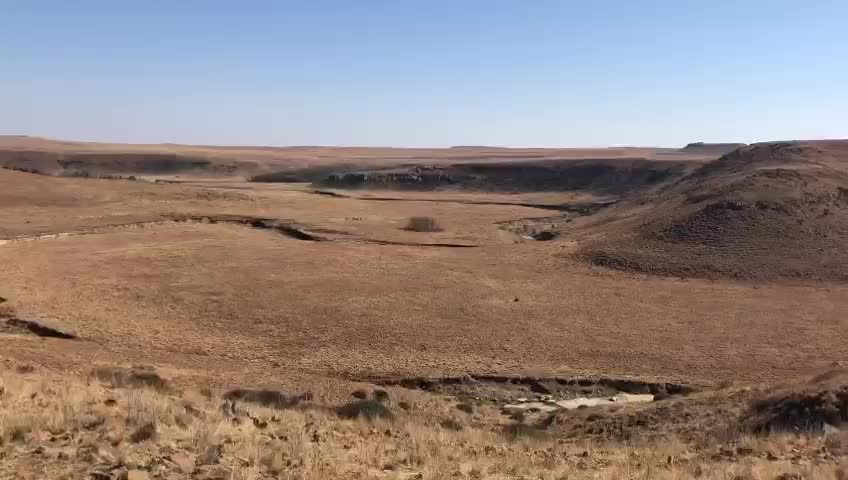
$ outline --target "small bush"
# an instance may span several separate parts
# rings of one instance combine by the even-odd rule
[[[30,427],[26,425],[14,425],[9,429],[8,436],[9,440],[13,442],[21,442],[25,440],[28,433],[30,433]],[[0,440],[2,440],[2,436],[0,436]]]
[[[462,431],[464,427],[459,421],[453,418],[449,418],[441,421],[440,424],[441,427],[447,430],[456,431]]]
[[[456,408],[461,411],[468,414],[473,414],[474,409],[472,405],[467,403],[460,403],[456,405]]]
[[[420,232],[436,232],[442,230],[437,223],[432,217],[411,217],[405,227],[405,230]]]
[[[664,391],[661,391],[654,394],[654,401],[661,401],[670,398],[670,394]]]
[[[502,435],[509,441],[515,441],[524,438],[541,438],[545,436],[545,431],[536,426],[523,423],[514,423],[505,426],[502,431]]]
[[[362,417],[368,420],[372,420],[376,418],[390,419],[394,418],[392,412],[383,404],[377,401],[371,400],[359,400],[350,402],[337,408],[336,412],[339,417],[347,419],[354,419]]]
[[[232,401],[239,401],[257,404],[266,407],[280,409],[292,408],[301,402],[311,400],[312,396],[309,392],[298,395],[291,394],[277,390],[271,389],[246,389],[238,388],[229,391],[223,395],[224,399]]]
[[[526,417],[524,413],[524,412],[520,411],[515,411],[510,414],[509,418],[515,422],[519,423],[523,423],[525,421]]]
[[[129,438],[133,443],[137,443],[145,441],[151,439],[155,436],[156,432],[156,427],[155,423],[151,422],[146,422],[130,434]]]
[[[848,422],[848,386],[840,386],[832,389],[826,387],[816,391],[782,392],[753,402],[747,416],[747,426],[757,433],[767,433],[787,431],[792,432],[802,431],[819,432],[825,429],[825,425],[840,425],[844,422]]]
[[[388,392],[384,390],[380,389],[377,389],[372,392],[373,398],[375,400],[382,403],[388,403],[390,399]]]

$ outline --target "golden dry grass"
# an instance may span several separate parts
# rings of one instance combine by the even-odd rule
[[[837,457],[820,454],[844,447],[817,437],[790,435],[737,438],[732,444],[701,446],[683,443],[674,438],[632,444],[573,441],[537,436],[510,437],[475,423],[473,417],[450,411],[450,405],[407,392],[392,392],[394,402],[407,401],[408,411],[392,406],[396,416],[390,420],[341,420],[327,404],[315,403],[288,410],[275,410],[244,403],[222,410],[222,401],[214,392],[208,397],[194,390],[162,392],[145,389],[121,389],[75,377],[59,377],[41,372],[15,373],[7,363],[0,376],[0,478],[86,478],[94,472],[110,472],[119,477],[121,471],[144,471],[154,478],[291,479],[547,479],[682,479],[686,478],[723,479],[733,478],[754,479],[804,478],[809,480],[842,479],[847,465]],[[454,417],[461,430],[441,426],[443,418]],[[146,425],[153,425],[145,436],[136,433]]]

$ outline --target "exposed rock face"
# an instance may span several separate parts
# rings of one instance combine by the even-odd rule
[[[505,405],[502,409],[507,412],[537,412],[548,413],[560,410],[571,410],[588,407],[621,405],[633,403],[646,403],[654,401],[655,396],[652,394],[634,394],[620,393],[610,397],[580,397],[572,399],[559,400],[549,397],[541,401],[525,402],[521,402]]]

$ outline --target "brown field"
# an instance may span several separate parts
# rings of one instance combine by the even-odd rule
[[[782,177],[751,175],[723,156],[716,174],[710,161],[719,155],[662,149],[563,150],[462,148],[445,150],[301,147],[282,149],[243,147],[121,146],[7,137],[0,140],[0,164],[58,174],[57,159],[94,154],[102,172],[138,175],[140,181],[49,176],[0,168],[0,320],[30,320],[77,337],[64,339],[33,335],[19,322],[0,327],[0,361],[5,362],[0,411],[0,478],[84,478],[101,459],[80,454],[79,444],[103,442],[109,432],[126,436],[149,416],[161,424],[157,442],[119,442],[115,447],[125,469],[144,471],[156,478],[187,478],[200,473],[159,471],[169,448],[198,455],[210,444],[225,445],[227,478],[421,478],[597,478],[691,478],[697,465],[703,478],[772,478],[791,470],[810,478],[838,478],[844,451],[821,436],[761,435],[745,427],[749,403],[776,390],[831,395],[837,412],[846,408],[845,377],[811,384],[806,380],[848,359],[848,263],[842,263],[843,216],[842,146],[816,147],[766,168],[800,171],[807,190],[773,188]],[[394,165],[422,157],[431,163],[558,160],[623,165],[635,156],[665,165],[670,157],[683,165],[669,177],[611,192],[608,179],[579,189],[527,191],[440,189],[421,191],[386,189],[331,190],[303,183],[249,183],[243,178],[251,172],[354,163],[360,167]],[[454,411],[467,392],[421,391],[395,386],[404,378],[486,378],[522,376],[552,382],[588,377],[595,389],[608,379],[687,386],[702,392],[609,413],[604,406],[557,419],[537,437],[534,419],[509,419],[497,413],[504,402],[484,405],[474,415]],[[233,414],[244,426],[221,416],[219,395],[233,389],[259,386],[312,395],[307,407],[278,411],[259,407]],[[351,391],[385,383],[392,397],[393,421],[340,421],[329,408],[347,400]],[[174,387],[167,393],[110,387],[86,381],[93,368],[151,366]],[[201,157],[215,164],[196,171],[138,170],[110,162],[129,153]],[[710,243],[714,218],[699,214],[712,201],[787,203],[785,210],[731,207],[749,217],[718,217],[726,243]],[[752,449],[757,454],[724,456],[700,445],[716,435],[714,422],[692,422],[692,416],[723,418],[739,432],[714,444]],[[46,444],[51,428],[67,433],[79,459],[65,464],[30,449]],[[406,228],[411,217],[433,217],[438,231],[422,232]],[[280,437],[250,423],[250,416],[275,416]],[[78,415],[107,417],[106,427],[80,428]],[[534,431],[517,441],[501,431],[533,424]],[[804,200],[807,229],[788,230]],[[201,415],[184,419],[187,399]],[[729,264],[764,274],[735,275]],[[116,409],[101,406],[110,395],[118,400]],[[312,443],[312,429],[330,439]],[[450,418],[462,425],[457,429],[438,422]],[[531,236],[547,232],[553,240],[537,241]],[[776,221],[789,240],[777,240]],[[398,410],[400,399],[419,407]],[[641,414],[653,420],[630,425]],[[38,407],[56,411],[39,418]],[[816,457],[819,448],[837,453]],[[743,220],[761,229],[741,228]]]

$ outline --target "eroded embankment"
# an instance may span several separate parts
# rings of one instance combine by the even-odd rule
[[[309,193],[330,197],[355,200],[385,202],[417,202],[444,203],[464,205],[514,206],[558,211],[583,215],[587,215],[595,213],[618,202],[617,200],[555,204],[549,203],[514,202],[475,200],[466,200],[446,198],[442,199],[428,198],[408,198],[377,196],[362,197],[325,190],[313,190]]]
[[[516,393],[562,394],[587,393],[589,390],[637,394],[648,393],[655,394],[684,395],[697,390],[692,386],[680,383],[652,382],[629,379],[606,377],[545,377],[498,375],[465,375],[446,377],[409,377],[372,379],[371,382],[383,386],[400,386],[406,388],[445,393],[449,392],[460,393],[476,393],[487,388]]]
[[[41,337],[56,338],[69,340],[76,339],[76,335],[55,328],[38,321],[29,319],[25,319],[9,314],[0,314],[0,334],[25,335],[33,335]]]
[[[323,229],[312,229],[294,221],[226,214],[228,215],[187,216],[174,216],[159,220],[106,225],[65,232],[51,233],[0,239],[0,245],[20,242],[24,242],[59,239],[77,236],[107,233],[115,230],[137,228],[141,228],[182,223],[201,224],[227,224],[243,226],[256,229],[272,231],[297,240],[313,242],[338,242],[419,247],[464,248],[473,248],[479,245],[447,243],[429,243],[405,242],[364,238],[352,233]],[[337,234],[336,238],[318,235],[318,232]]]
[[[146,221],[104,225],[100,226],[65,232],[51,233],[0,239],[0,245],[11,243],[33,241],[59,239],[76,236],[105,233],[115,230],[137,228],[141,228],[182,223],[209,224],[231,224],[266,230],[273,230],[292,238],[308,241],[323,241],[324,238],[307,232],[303,227],[297,224],[279,220],[265,218],[233,215],[213,215],[211,216],[173,216],[160,220]]]
[[[637,403],[647,403],[687,395],[695,390],[692,386],[678,383],[640,381],[629,379],[598,377],[547,377],[480,375],[466,375],[459,377],[410,377],[379,379],[371,379],[372,383],[382,386],[394,386],[423,391],[456,399],[469,404],[482,403],[494,403],[507,414],[547,414],[563,410],[573,410],[594,407],[611,407]]]

